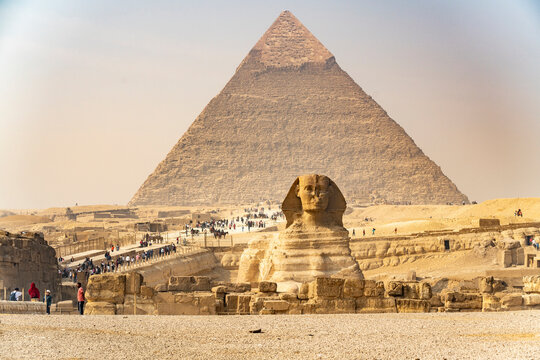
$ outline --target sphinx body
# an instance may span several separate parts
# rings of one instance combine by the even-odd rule
[[[240,264],[238,280],[244,282],[272,281],[280,283],[287,282],[305,282],[313,280],[316,276],[333,275],[348,277],[363,278],[357,263],[350,251],[348,231],[343,227],[342,217],[346,207],[345,199],[334,182],[324,175],[305,175],[297,178],[291,187],[282,205],[282,209],[287,220],[286,229],[274,238],[264,237],[252,240],[240,259]]]

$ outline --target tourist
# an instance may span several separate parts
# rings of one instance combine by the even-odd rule
[[[32,282],[28,291],[31,301],[39,301],[40,297],[40,293],[34,282]]]
[[[43,300],[46,304],[46,312],[49,316],[50,314],[50,309],[52,302],[52,298],[50,290],[46,290],[46,294]]]
[[[394,230],[394,232],[397,236],[397,226]]]
[[[377,229],[373,228],[372,229],[372,235],[376,234],[375,233],[375,230]]]
[[[353,229],[352,235],[355,236],[355,229]]]
[[[363,229],[363,236],[367,235],[366,234],[365,229]]]
[[[14,291],[11,292],[9,300],[12,301],[21,301],[22,299],[22,292],[18,289],[20,288],[15,288]]]
[[[84,291],[80,282],[78,282],[77,285],[78,290],[77,293],[78,310],[81,316],[82,315],[84,314],[84,308],[85,296]]]

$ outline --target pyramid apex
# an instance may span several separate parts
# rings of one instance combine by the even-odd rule
[[[288,10],[284,10],[280,14],[252,49],[241,65],[251,60],[259,62],[266,66],[277,67],[281,67],[300,66],[306,63],[324,63],[333,56],[319,40]]]

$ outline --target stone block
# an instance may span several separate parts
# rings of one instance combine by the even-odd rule
[[[284,300],[289,302],[294,301],[298,301],[298,299],[297,294],[291,293],[280,293],[279,295],[279,299]]]
[[[250,303],[250,314],[254,315],[260,313],[263,307],[263,304],[265,300],[270,299],[268,298],[263,297],[259,297],[256,295],[252,297]]]
[[[289,308],[287,312],[287,314],[293,315],[297,315],[305,313],[304,312],[304,305],[302,302],[298,301],[294,302],[289,302]]]
[[[224,298],[216,298],[215,303],[216,301],[216,312],[217,314],[221,314],[226,312],[226,310],[224,302]]]
[[[512,264],[512,251],[510,250],[499,250],[498,253],[498,260],[500,265],[504,267],[510,267]]]
[[[211,282],[209,277],[201,276],[170,276],[168,286],[168,291],[180,291],[184,292],[203,291],[210,291],[212,287]]]
[[[2,300],[0,303],[0,314],[44,314],[46,311],[46,307],[45,303],[41,302],[19,301],[13,301],[5,300],[7,301]]]
[[[59,311],[63,311],[67,312],[72,311],[75,307],[73,300],[64,300],[66,301],[61,301],[57,302],[56,306],[56,310]]]
[[[391,298],[364,297],[363,297],[356,299],[356,313],[396,313],[397,311],[395,298],[391,297]]]
[[[221,282],[217,282],[219,283],[215,283],[215,287],[222,286],[224,286],[226,290],[225,292],[228,293],[242,293],[251,291],[251,284],[249,283],[245,283],[239,282],[241,283]]]
[[[136,272],[131,272],[126,274],[126,294],[137,294],[140,292],[140,288],[143,281],[143,276],[140,274]]]
[[[115,315],[116,313],[116,306],[114,303],[98,301],[97,302],[93,301],[89,301],[86,305],[85,303],[84,314],[87,315]]]
[[[429,300],[409,299],[403,299],[397,298],[396,303],[397,313],[409,313],[428,312],[430,311],[431,305]]]
[[[445,296],[445,311],[460,311],[464,310],[467,311],[478,310],[482,309],[482,295],[480,294],[469,293],[453,292],[448,292]]]
[[[487,277],[483,277],[479,279],[478,284],[479,291],[482,293],[492,293],[499,292],[504,290],[506,286],[505,286],[503,281],[493,278],[493,276],[489,276]]]
[[[365,280],[357,279],[345,279],[343,287],[343,297],[348,298],[354,298],[363,296],[364,292],[364,288]]]
[[[174,303],[175,301],[175,295],[171,292],[156,292],[154,295],[153,300],[157,303]]]
[[[523,299],[521,293],[511,293],[504,295],[501,299],[501,309],[507,310],[515,308],[520,308],[523,302]]]
[[[516,256],[516,260],[515,264],[518,265],[524,265],[525,261],[525,255],[524,248],[522,247],[515,249]]]
[[[251,295],[240,295],[238,296],[237,305],[237,309],[236,313],[241,315],[248,314],[250,313],[250,309]]]
[[[440,295],[435,294],[429,299],[431,308],[436,308],[443,307],[444,305],[444,304],[441,300],[441,299]]]
[[[388,284],[387,288],[387,292],[388,296],[400,297],[403,296],[403,284],[399,282],[395,281],[390,281]]]
[[[313,313],[320,314],[334,314],[355,313],[356,307],[356,299],[325,298],[327,299],[321,298],[322,299],[311,300],[314,304]]]
[[[533,306],[540,305],[540,294],[532,293],[534,294],[526,294],[522,296],[523,298],[523,304],[526,306]]]
[[[194,308],[193,306],[186,306],[185,304],[177,303],[157,303],[156,305],[157,315],[198,315],[198,308]]]
[[[499,311],[501,310],[501,306],[500,299],[496,296],[488,293],[484,293],[482,296],[483,300],[482,301],[482,311],[484,312],[495,311]]]
[[[384,295],[384,284],[382,281],[366,280],[365,279],[364,288],[364,296],[367,297],[383,297]]]
[[[493,277],[491,276],[487,277],[484,277],[480,278],[478,288],[479,286],[479,291],[482,293],[493,293],[493,285],[492,287],[493,281]]]
[[[323,277],[317,277],[310,285],[310,291],[309,298],[335,298],[342,297],[343,291],[344,279],[339,278]]]
[[[144,286],[140,286],[140,294],[142,298],[151,298],[154,296],[155,292],[155,291],[152,287],[146,286],[142,285]]]
[[[191,293],[182,292],[174,294],[174,303],[156,303],[158,315],[212,315],[216,314],[216,304],[214,295],[211,293],[200,292],[202,293]]]
[[[403,298],[414,299],[429,300],[432,296],[431,286],[427,283],[423,283],[415,281],[408,281],[402,283],[403,287]]]
[[[310,283],[302,283],[299,288],[298,294],[298,298],[302,300],[307,300],[309,297],[309,293]]]
[[[226,311],[232,313],[236,313],[238,308],[238,299],[239,295],[237,294],[227,294],[225,297],[225,307]]]
[[[425,300],[430,300],[433,295],[431,285],[427,283],[422,282],[421,284],[420,282],[420,299]]]
[[[126,276],[122,274],[107,274],[95,275],[91,276],[88,282],[85,295],[88,301],[101,302],[120,304],[124,302],[125,288],[126,288],[125,284]]]
[[[287,301],[281,300],[265,300],[263,303],[263,310],[281,311],[285,311],[289,309],[289,304]]]
[[[136,295],[125,295],[125,301],[123,305],[117,305],[117,314],[132,315],[157,315],[157,310],[156,305],[152,298],[146,298]],[[136,296],[136,304],[134,302]]]
[[[225,294],[227,291],[227,287],[225,286],[216,286],[211,288],[211,291],[217,295],[217,294]],[[218,295],[220,296],[222,295]]]
[[[265,281],[261,281],[259,284],[259,292],[263,292],[267,293],[276,292],[277,288],[277,283],[273,282]]]
[[[524,276],[523,279],[523,285],[524,283],[523,291],[527,293],[540,293],[540,276],[538,275],[535,275],[531,276]]]

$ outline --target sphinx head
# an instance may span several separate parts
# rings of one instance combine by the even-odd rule
[[[300,198],[303,211],[323,211],[327,209],[329,201],[330,180],[327,176],[321,175],[311,175],[298,176],[299,181],[296,187],[296,196]]]
[[[282,204],[282,208],[287,220],[286,228],[293,224],[293,222],[309,226],[324,226],[328,227],[337,226],[342,227],[342,217],[346,207],[346,202],[342,194],[337,186],[331,179],[323,175],[312,174],[300,176],[295,180]]]

